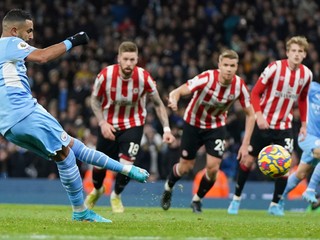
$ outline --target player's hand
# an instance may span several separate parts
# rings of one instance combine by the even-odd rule
[[[87,34],[84,32],[80,32],[72,36],[67,38],[67,40],[68,40],[72,43],[72,47],[76,47],[75,46],[87,44],[89,42],[89,38]]]
[[[237,157],[238,160],[243,163],[248,156],[249,154],[249,146],[246,144],[242,144],[239,149]]]
[[[175,139],[174,135],[170,132],[164,132],[163,135],[163,142],[166,143],[170,144],[174,142],[175,140]]]
[[[306,126],[301,126],[299,133],[299,142],[304,141],[306,137],[307,133]]]
[[[115,137],[114,132],[116,132],[115,128],[110,124],[105,121],[100,125],[101,131],[101,132],[104,138],[115,141]]]

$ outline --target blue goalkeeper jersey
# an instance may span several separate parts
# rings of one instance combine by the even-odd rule
[[[312,82],[308,93],[308,107],[307,128],[307,133],[315,136],[320,137],[320,84],[316,82]]]
[[[32,96],[30,86],[28,81],[27,72],[24,59],[32,52],[36,49],[21,39],[16,37],[2,37],[0,40],[0,109],[0,133],[3,135],[13,126],[31,113],[35,108],[37,101]]]

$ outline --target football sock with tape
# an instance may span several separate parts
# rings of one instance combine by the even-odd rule
[[[83,189],[82,180],[79,171],[78,167],[76,164],[76,159],[74,153],[70,150],[68,156],[63,160],[64,161],[56,162],[57,166],[59,172],[60,180],[68,195],[70,201],[72,205],[74,211],[81,211],[85,210],[83,195]]]
[[[288,178],[286,177],[281,177],[276,179],[275,180],[275,188],[273,197],[272,202],[277,203],[279,202],[280,198],[281,198],[285,188],[286,187]]]
[[[116,179],[114,186],[114,191],[117,195],[121,194],[127,184],[129,183],[130,179],[129,177],[122,174],[117,174]]]
[[[215,181],[210,180],[206,177],[206,173],[205,172],[201,179],[197,193],[198,196],[202,199],[206,194],[212,187],[214,185]]]
[[[168,186],[172,189],[176,182],[180,180],[181,178],[180,174],[178,173],[177,168],[178,164],[175,164],[172,169],[171,172],[170,171],[167,181],[168,179],[167,183],[168,181]]]
[[[245,184],[250,173],[250,172],[249,168],[242,164],[240,164],[239,167],[238,173],[236,186],[235,189],[235,195],[240,197]]]
[[[95,167],[93,167],[92,174],[92,178],[95,190],[96,189],[100,189],[102,187],[104,179],[105,179],[106,174],[106,170],[104,169],[99,168]]]

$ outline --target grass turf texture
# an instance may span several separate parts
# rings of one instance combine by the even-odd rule
[[[86,239],[90,240],[99,239],[273,239],[320,239],[320,213],[316,212],[309,213],[303,212],[286,212],[284,217],[277,217],[268,215],[266,211],[240,210],[239,214],[234,216],[228,215],[226,209],[203,209],[203,214],[196,214],[192,213],[191,209],[175,208],[165,211],[160,208],[140,208],[126,207],[125,213],[121,214],[112,214],[109,207],[96,207],[95,211],[103,216],[112,220],[112,224],[81,222],[75,222],[71,221],[71,208],[67,206],[43,205],[30,205],[0,204],[0,239]]]

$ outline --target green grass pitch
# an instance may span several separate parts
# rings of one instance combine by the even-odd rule
[[[84,239],[92,240],[99,239],[143,239],[147,240],[158,239],[188,239],[192,240],[219,239],[320,239],[320,212],[314,212],[310,213],[304,212],[285,212],[285,217],[277,217],[268,215],[266,211],[240,210],[239,214],[234,216],[228,215],[225,209],[203,209],[203,214],[193,214],[190,209],[182,208],[172,208],[168,211],[164,211],[160,208],[141,208],[126,207],[125,213],[121,214],[112,214],[109,207],[96,207],[95,211],[103,216],[112,220],[112,224],[81,222],[75,222],[71,221],[71,207],[67,206],[49,205],[34,205],[0,204],[0,239],[75,239],[79,240]]]

